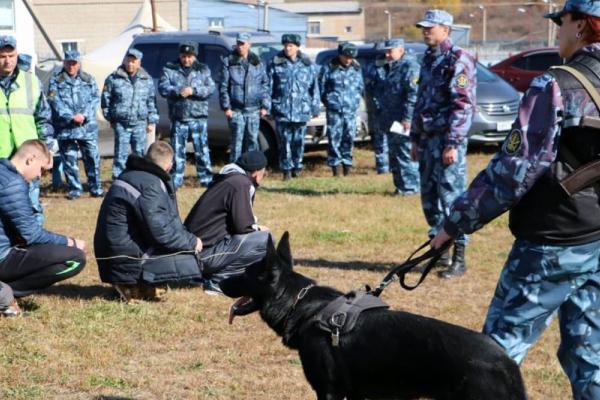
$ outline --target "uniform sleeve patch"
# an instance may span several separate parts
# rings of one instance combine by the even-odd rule
[[[51,92],[48,92],[48,97],[53,97],[57,94],[53,91],[49,91]]]
[[[458,75],[456,79],[457,86],[460,88],[464,88],[468,87],[469,83],[469,80],[467,76],[463,73],[462,73]]]
[[[515,154],[520,148],[522,144],[522,131],[518,129],[513,129],[506,138],[504,146],[507,154]]]

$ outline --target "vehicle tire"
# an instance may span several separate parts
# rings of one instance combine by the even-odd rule
[[[259,130],[258,140],[260,149],[266,156],[268,161],[268,165],[272,168],[278,167],[278,145],[275,133],[271,127],[266,122],[261,122]]]

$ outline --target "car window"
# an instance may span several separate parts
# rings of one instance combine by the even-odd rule
[[[521,69],[532,71],[546,71],[550,67],[555,65],[559,65],[563,64],[563,60],[558,54],[557,52],[551,52],[547,53],[542,53],[529,55],[517,60],[513,64],[514,67]]]
[[[273,59],[276,54],[282,50],[283,46],[279,43],[252,43],[251,51],[261,58],[261,61],[266,65]]]
[[[218,83],[222,81],[222,58],[229,54],[229,50],[224,47],[215,45],[205,45],[201,47],[201,53],[199,57],[200,61],[208,65],[208,66],[211,71],[211,76],[214,81]]]
[[[134,47],[143,53],[142,66],[152,77],[156,79],[160,78],[163,68],[167,62],[171,62],[177,60],[178,56],[178,43],[142,43],[140,44],[136,44]]]

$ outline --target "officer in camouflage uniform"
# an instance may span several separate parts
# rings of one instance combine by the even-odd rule
[[[416,102],[419,76],[419,65],[413,54],[405,53],[403,39],[391,39],[386,41],[382,47],[386,51],[384,56],[377,59],[367,72],[367,87],[372,96],[375,107],[376,125],[373,140],[375,152],[376,168],[378,173],[387,172],[388,168],[387,161],[393,174],[395,193],[399,195],[409,195],[418,193],[420,188],[419,179],[418,164],[411,159],[411,142],[409,136],[414,107]]]
[[[270,101],[269,82],[264,66],[259,57],[250,51],[251,43],[251,35],[246,32],[240,32],[236,39],[237,45],[232,54],[223,59],[222,78],[220,85],[220,100],[221,106],[229,123],[231,133],[229,162],[236,162],[242,153],[259,149],[258,136],[260,124],[260,118],[266,116],[270,108]]]
[[[352,164],[352,155],[354,139],[357,128],[356,122],[358,109],[364,88],[361,67],[355,58],[358,52],[357,47],[351,43],[343,43],[338,46],[338,57],[332,59],[328,65],[323,66],[320,76],[319,85],[322,101],[327,111],[328,155],[327,162],[332,170],[333,176],[338,176],[338,166],[342,165],[344,177],[349,174]]]
[[[283,51],[279,52],[270,63],[267,70],[270,81],[272,104],[271,113],[275,119],[277,132],[279,139],[279,161],[284,180],[299,176],[303,167],[304,141],[306,130],[306,124],[312,116],[318,116],[320,105],[317,68],[307,56],[299,51],[301,37],[296,34],[284,34],[282,37]]]
[[[5,132],[0,137],[0,158],[9,158],[22,143],[29,139],[43,139],[52,153],[58,153],[58,145],[54,137],[54,131],[51,121],[51,110],[38,79],[30,70],[30,64],[23,55],[18,54],[16,39],[12,36],[0,35],[0,132]],[[39,200],[39,179],[35,179],[29,184],[30,192],[30,197],[36,220],[42,225],[44,220],[43,209]]]
[[[421,64],[418,95],[411,127],[412,158],[419,161],[422,206],[427,221],[430,227],[429,236],[434,237],[443,225],[444,219],[448,216],[452,202],[466,189],[466,168],[467,134],[471,125],[476,105],[476,68],[474,58],[462,49],[452,44],[449,33],[454,18],[444,10],[430,10],[425,13],[425,18],[415,25],[422,29],[424,41],[428,46]],[[447,252],[437,265],[449,268],[439,273],[442,278],[449,278],[462,275],[466,270],[464,254],[468,236],[462,233],[456,237],[451,263]]]
[[[594,99],[600,88],[600,1],[568,0],[562,10],[546,15],[558,24],[559,54],[568,60],[567,67],[573,68],[589,82],[589,90],[585,88],[580,79],[560,67],[534,79],[522,100],[517,118],[501,149],[461,196],[454,203],[449,217],[432,243],[435,248],[459,234],[474,232],[509,209],[509,226],[516,239],[501,274],[484,326],[484,331],[499,343],[516,362],[521,363],[529,349],[550,323],[554,314],[558,313],[561,336],[558,358],[571,382],[573,397],[577,399],[600,399],[600,245],[600,145],[599,116],[600,98]],[[580,175],[585,170],[592,172],[590,176]]]
[[[101,107],[105,119],[110,122],[115,134],[113,166],[113,180],[119,177],[125,167],[131,143],[132,153],[142,157],[145,153],[148,135],[154,134],[159,118],[156,106],[155,89],[152,77],[140,66],[143,55],[138,49],[130,48],[127,53],[122,65],[106,78],[101,97]]]
[[[209,185],[212,180],[212,170],[207,135],[208,99],[215,90],[215,86],[209,67],[196,60],[197,51],[195,43],[187,42],[179,45],[179,60],[167,63],[163,70],[159,85],[159,94],[167,99],[171,124],[171,142],[175,151],[174,162],[175,166],[173,174],[175,188],[179,188],[183,182],[185,166],[185,148],[190,135],[194,146],[197,176],[201,186],[205,187]]]
[[[73,200],[81,196],[83,188],[79,178],[78,154],[81,150],[90,193],[92,197],[103,197],[103,190],[100,179],[100,158],[98,148],[98,125],[96,119],[96,110],[100,101],[97,85],[93,76],[81,70],[80,55],[76,50],[65,51],[63,69],[50,78],[48,93],[49,103],[52,109],[52,118],[58,141],[68,188],[67,198]]]

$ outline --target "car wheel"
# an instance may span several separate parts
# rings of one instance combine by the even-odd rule
[[[259,146],[260,150],[264,153],[268,160],[269,166],[274,167],[278,165],[278,145],[275,133],[268,123],[262,122],[261,121],[258,138]]]

